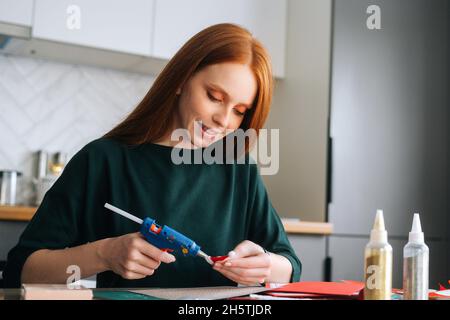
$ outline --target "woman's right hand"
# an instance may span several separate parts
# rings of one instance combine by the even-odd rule
[[[109,238],[101,248],[99,254],[107,269],[112,271],[126,279],[141,279],[154,274],[155,270],[159,267],[161,262],[167,263],[171,263],[176,260],[174,256],[168,253],[163,251],[147,242],[141,234],[137,232],[113,238]]]

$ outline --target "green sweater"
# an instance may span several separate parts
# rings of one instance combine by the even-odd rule
[[[89,143],[70,160],[62,174],[45,196],[41,205],[21,236],[18,244],[9,252],[6,266],[3,274],[6,287],[19,287],[22,268],[29,255],[40,249],[59,249],[77,246],[101,239],[139,231],[139,225],[104,208],[105,201],[141,218],[149,216],[161,225],[167,225],[192,239],[209,255],[224,255],[244,240],[251,240],[269,251],[285,256],[291,263],[294,270],[290,281],[299,281],[302,266],[288,240],[279,217],[271,204],[255,163],[237,164],[174,164],[171,160],[171,153],[173,148],[152,143],[131,147],[110,139],[101,138]],[[179,254],[175,263],[161,265],[153,275],[139,280],[127,280],[110,271],[97,274],[97,287],[181,287],[235,285],[235,283],[213,270],[209,264],[199,257],[185,257]],[[190,150],[184,148],[181,152],[199,152],[204,149]]]

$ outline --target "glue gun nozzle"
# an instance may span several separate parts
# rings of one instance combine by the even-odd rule
[[[197,254],[197,256],[199,256],[203,258],[211,265],[215,264],[214,263],[211,259],[209,255],[206,254],[200,250],[199,250]]]

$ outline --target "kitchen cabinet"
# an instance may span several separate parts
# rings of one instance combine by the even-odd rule
[[[261,41],[268,50],[271,56],[275,76],[284,77],[285,65],[286,20],[287,8],[286,0],[233,0],[221,1],[199,0],[155,0],[155,26],[153,42],[153,56],[169,60],[185,42],[196,33],[213,24],[229,22],[239,24],[248,29],[257,38]]]
[[[325,281],[325,269],[326,247],[326,236],[315,235],[311,235],[289,234],[288,237],[291,244],[302,265],[301,281]]]
[[[18,243],[20,236],[27,226],[28,222],[24,221],[6,221],[0,220],[0,261],[6,261],[7,259],[8,252]]]
[[[35,38],[97,48],[146,56],[150,55],[152,41],[154,9],[154,0],[119,0],[115,1],[103,0],[36,0],[35,5],[32,35]]]
[[[34,0],[0,0],[0,23],[5,23],[22,26],[31,27],[32,23],[33,10],[33,6]]]

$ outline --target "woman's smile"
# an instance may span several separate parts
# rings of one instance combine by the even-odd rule
[[[202,137],[206,137],[207,139],[212,140],[219,134],[220,134],[221,131],[217,130],[218,129],[213,129],[209,127],[202,123],[201,126],[202,133]]]

